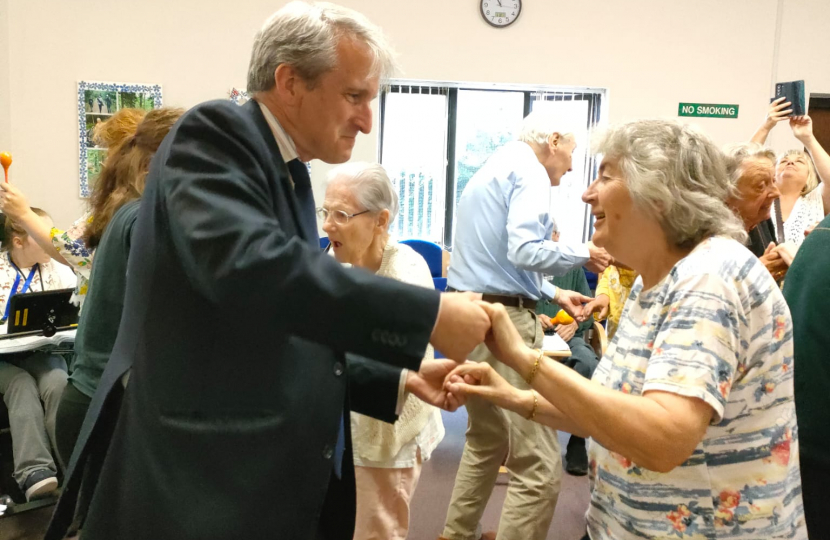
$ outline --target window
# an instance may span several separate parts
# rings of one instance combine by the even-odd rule
[[[446,83],[423,83],[396,81],[383,92],[380,105],[381,127],[380,161],[387,169],[400,198],[400,212],[392,227],[392,232],[402,238],[421,238],[451,247],[457,205],[466,184],[496,149],[517,136],[523,118],[534,108],[543,107],[556,111],[569,131],[575,134],[578,146],[574,154],[573,171],[565,176],[560,187],[551,189],[551,211],[566,242],[582,242],[588,238],[590,213],[581,199],[582,192],[596,172],[596,164],[588,149],[589,133],[599,124],[604,89],[572,90],[557,88],[506,86],[479,87]]]

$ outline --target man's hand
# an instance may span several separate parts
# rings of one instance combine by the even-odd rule
[[[790,117],[789,124],[792,130],[793,134],[800,142],[806,146],[809,141],[813,138],[813,132],[812,121],[810,117],[806,115],[802,116],[794,117]]]
[[[577,292],[563,289],[557,287],[556,297],[552,300],[556,303],[577,321],[581,322],[587,319],[587,315],[584,315],[583,304],[591,301],[592,299]]]
[[[551,321],[550,317],[544,314],[539,314],[538,317],[543,331],[551,328],[554,326]]]
[[[460,362],[464,362],[473,349],[483,341],[490,327],[490,319],[485,311],[476,302],[481,300],[481,294],[468,293],[445,293],[441,295],[438,317],[430,339],[431,344],[446,357]]]
[[[583,266],[590,271],[598,274],[604,271],[607,267],[612,262],[612,258],[604,248],[597,247],[591,241],[586,244],[588,248],[590,256],[590,260]]]
[[[518,367],[524,356],[528,354],[535,355],[535,351],[527,346],[517,330],[504,306],[500,303],[488,304],[481,301],[481,306],[488,314],[492,323],[491,329],[488,333],[485,342],[488,348],[495,357],[503,363],[520,373]]]
[[[405,390],[414,395],[426,403],[448,411],[453,412],[466,402],[466,395],[457,396],[447,389],[444,383],[450,372],[459,365],[455,361],[447,359],[435,359],[422,361],[419,372],[409,371],[405,382]]]
[[[586,319],[594,313],[598,313],[598,320],[603,320],[607,317],[609,310],[610,299],[608,295],[604,294],[601,294],[586,304],[583,309],[583,319]]]
[[[556,329],[556,333],[567,343],[573,338],[578,328],[578,323],[574,321],[573,323],[567,324],[562,324],[558,325]]]

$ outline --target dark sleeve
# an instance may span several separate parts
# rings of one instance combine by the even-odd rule
[[[397,419],[396,411],[401,373],[402,369],[359,356],[347,354],[346,357],[349,380],[349,398],[350,410],[393,424]]]
[[[155,171],[159,177],[162,201],[175,249],[194,287],[224,312],[233,313],[240,308],[261,314],[285,331],[343,352],[352,352],[403,367],[418,369],[437,316],[440,297],[439,292],[379,277],[360,270],[346,269],[298,236],[285,231],[284,223],[297,223],[297,206],[284,178],[270,178],[266,172],[277,162],[283,174],[288,174],[278,155],[272,155],[250,113],[229,102],[211,102],[192,109],[179,122],[163,155],[156,155]],[[327,322],[323,331],[319,323],[321,317]],[[280,206],[291,211],[276,212]]]
[[[574,290],[586,296],[591,297],[593,296],[592,291],[590,289],[585,273],[582,268],[576,268],[575,283],[576,286]],[[580,337],[589,329],[593,326],[594,317],[589,317],[587,320],[579,324],[577,331],[575,335]]]

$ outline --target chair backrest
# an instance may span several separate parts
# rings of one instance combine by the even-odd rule
[[[330,242],[328,237],[320,237],[319,240],[321,249],[326,249],[328,246]]]
[[[442,260],[443,256],[441,247],[437,244],[428,241],[416,239],[401,240],[401,243],[407,245],[420,254],[426,261],[433,278],[442,278]]]
[[[600,322],[594,320],[590,335],[589,345],[593,348],[598,358],[602,358],[606,351],[608,344],[607,335],[605,329]]]

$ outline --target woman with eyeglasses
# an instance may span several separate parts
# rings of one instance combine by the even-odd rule
[[[359,540],[406,538],[409,526],[409,504],[418,482],[421,467],[445,435],[439,410],[410,395],[405,400],[397,423],[389,424],[352,412],[351,421],[357,497],[357,506],[354,538]],[[328,234],[333,255],[338,260],[383,276],[428,288],[433,288],[432,278],[424,258],[409,247],[390,239],[389,226],[398,212],[398,198],[386,173],[379,164],[349,163],[330,171],[324,203],[317,211],[324,232]],[[428,346],[423,363],[433,360],[433,348]]]

